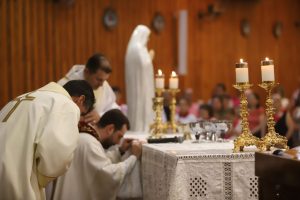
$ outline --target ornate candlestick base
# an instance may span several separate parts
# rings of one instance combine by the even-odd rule
[[[249,146],[255,145],[256,146],[259,148],[259,138],[253,136],[251,132],[242,132],[242,133],[239,137],[234,140],[234,152],[242,152],[244,149],[244,147]]]
[[[286,137],[280,135],[274,131],[275,132],[268,132],[262,139],[262,145],[261,150],[264,151],[270,151],[271,146],[272,147],[275,147],[283,149],[289,149],[288,145],[287,144],[288,141]]]
[[[170,122],[168,124],[168,129],[173,133],[179,132],[178,131],[178,127],[175,119],[176,111],[176,94],[181,90],[177,89],[170,89],[168,90],[170,93],[172,98],[169,108],[170,106]]]
[[[266,111],[267,121],[268,133],[262,138],[261,149],[262,150],[267,150],[269,151],[271,147],[276,147],[281,148],[288,149],[287,142],[288,141],[286,137],[282,136],[275,132],[275,128],[274,127],[275,123],[274,118],[274,114],[273,101],[271,96],[272,90],[278,84],[273,81],[266,81],[261,84],[259,84],[259,86],[266,90],[267,94],[266,103]]]
[[[163,99],[162,94],[164,90],[165,89],[156,89],[156,97],[153,98],[153,109],[155,113],[155,116],[154,123],[150,125],[150,131],[151,135],[150,138],[161,138],[163,133],[165,132],[165,126],[162,121],[163,102]]]
[[[259,140],[257,137],[253,136],[251,132],[250,132],[248,120],[248,109],[247,105],[248,103],[244,92],[252,86],[252,84],[246,83],[239,83],[235,85],[232,86],[235,88],[239,90],[241,94],[240,97],[240,114],[242,121],[242,133],[234,141],[234,152],[244,151],[243,150],[245,146],[248,146],[257,145],[259,141]]]

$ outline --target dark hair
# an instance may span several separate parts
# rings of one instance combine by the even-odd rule
[[[222,95],[214,95],[212,98],[212,102],[214,99],[218,99],[220,101],[221,105],[222,109],[221,107],[221,110],[224,110],[224,96]],[[213,109],[214,111],[214,108]]]
[[[213,110],[211,106],[207,104],[202,104],[204,105],[200,105],[199,110],[206,110],[208,113],[210,118],[213,117]]]
[[[224,83],[218,83],[217,82],[216,87],[219,87],[223,89],[223,91],[226,91],[226,87]]]
[[[85,97],[84,105],[88,111],[88,112],[92,110],[95,102],[95,98],[94,93],[91,87],[86,80],[72,80],[68,82],[63,86],[66,91],[71,95],[69,96],[74,96],[78,97],[82,95],[86,96]]]
[[[256,108],[260,108],[260,96],[256,93],[254,92],[253,94],[257,101],[257,103]]]
[[[121,93],[121,89],[117,86],[112,86],[113,93],[114,92]]]
[[[96,70],[101,70],[105,72],[106,73],[111,73],[112,71],[111,66],[105,64],[109,62],[108,61],[107,59],[104,55],[97,53],[95,54],[89,58],[86,64],[86,68],[92,73],[96,73],[98,71]]]
[[[115,131],[120,130],[121,130],[124,124],[126,124],[128,130],[129,128],[130,130],[130,126],[128,118],[119,110],[117,109],[113,109],[108,111],[101,116],[100,120],[97,125],[98,127],[103,128],[107,126],[108,125],[113,124],[115,128]]]
[[[299,92],[295,101],[295,106],[298,107],[300,106],[300,92]]]
[[[227,94],[222,95],[223,99],[226,100],[228,99],[231,100],[231,96]]]

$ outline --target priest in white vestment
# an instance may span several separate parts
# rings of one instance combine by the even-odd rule
[[[90,84],[94,91],[95,97],[96,98],[95,109],[85,116],[85,121],[88,123],[94,123],[98,122],[101,116],[107,111],[115,108],[119,108],[116,102],[116,97],[112,89],[107,81],[112,71],[111,67],[109,62],[105,56],[101,54],[96,54],[91,57],[87,61],[86,65],[74,65],[68,73],[62,79],[58,81],[58,84],[63,85],[71,80],[86,80]]]
[[[143,194],[142,191],[142,187],[141,166],[141,160],[137,160],[132,170],[128,173],[124,179],[120,188],[117,195],[120,199],[142,198]],[[120,153],[121,152],[119,145],[114,145],[107,149],[106,152],[107,157],[109,157],[112,162],[113,163],[117,163],[121,162],[125,160],[131,155],[130,151],[123,151],[125,153]],[[121,145],[128,143],[129,142],[125,140],[130,138],[125,138]],[[142,144],[141,140],[139,142]]]
[[[7,104],[0,112],[0,199],[18,199],[33,200],[45,199],[44,188],[46,184],[64,173],[68,168],[73,157],[73,153],[76,148],[79,134],[77,129],[80,113],[88,112],[92,107],[95,100],[92,89],[86,81],[71,81],[63,87],[53,82],[35,91],[19,96]]]
[[[114,109],[105,113],[100,119],[96,126],[97,132],[92,132],[88,131],[80,133],[79,140],[79,144],[75,152],[73,161],[68,171],[65,175],[58,178],[55,185],[53,199],[56,200],[106,200],[111,200],[115,199],[120,186],[124,178],[132,169],[137,160],[141,154],[141,144],[133,142],[131,148],[132,155],[122,162],[113,164],[106,154],[104,148],[113,144],[120,140],[129,127],[129,121],[120,110]]]
[[[152,59],[147,48],[147,44],[149,37],[150,33],[150,29],[143,25],[138,25],[135,29],[132,35],[128,44],[127,49],[125,60],[125,65],[126,69],[125,72],[126,88],[128,111],[128,116],[131,126],[131,131],[148,131],[149,127],[153,120],[154,114],[152,107],[152,99],[154,96],[154,74],[153,70]]]

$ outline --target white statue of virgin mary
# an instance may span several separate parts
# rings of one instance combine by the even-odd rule
[[[153,70],[152,59],[147,48],[147,44],[149,37],[150,33],[150,29],[146,26],[142,25],[138,25],[133,32],[127,47],[127,50],[125,60],[125,69],[126,91],[127,100],[128,108],[128,116],[131,126],[131,131],[148,131],[149,127],[153,120],[154,113],[152,109],[152,99],[154,96],[154,74]]]

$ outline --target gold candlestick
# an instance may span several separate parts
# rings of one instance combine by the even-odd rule
[[[238,83],[235,85],[233,85],[233,87],[239,90],[241,94],[240,95],[240,114],[242,121],[241,123],[242,127],[242,133],[234,141],[234,152],[244,151],[243,150],[245,146],[257,145],[257,144],[259,140],[257,137],[253,136],[251,132],[250,132],[248,120],[248,109],[247,105],[248,103],[245,94],[245,90],[249,89],[249,88],[253,85],[246,82],[244,83]]]
[[[274,112],[272,96],[272,89],[278,84],[273,81],[264,81],[263,83],[259,84],[259,86],[266,90],[267,94],[266,101],[266,111],[268,132],[262,139],[262,145],[261,150],[270,150],[270,148],[275,146],[281,148],[288,149],[287,142],[288,141],[286,137],[282,136],[275,132],[275,128],[274,127],[275,123],[274,118]]]
[[[156,95],[153,99],[153,109],[155,113],[155,117],[154,122],[150,127],[151,138],[161,138],[162,135],[165,131],[165,126],[162,121],[163,102],[163,99],[162,94],[164,91],[164,89],[160,88],[156,88],[155,91]]]
[[[170,122],[168,124],[168,129],[171,130],[172,133],[174,133],[178,132],[178,129],[177,124],[175,119],[176,111],[176,94],[181,90],[177,89],[169,89],[168,91],[170,92],[171,96],[171,102],[169,106],[171,112],[170,113]]]

